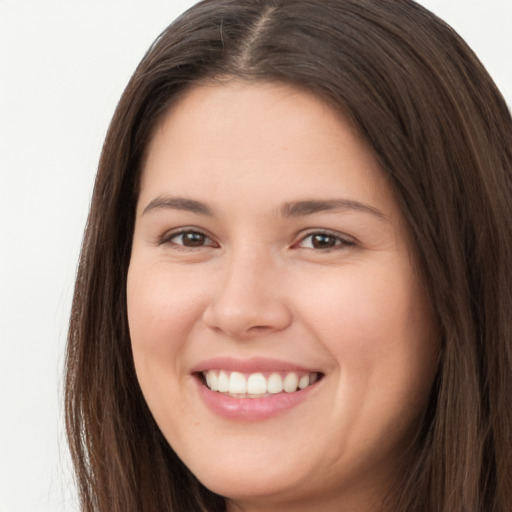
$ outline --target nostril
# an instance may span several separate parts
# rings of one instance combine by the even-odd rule
[[[261,333],[272,329],[272,327],[271,326],[267,326],[261,325],[263,326],[254,326],[249,328],[248,331],[248,332]]]

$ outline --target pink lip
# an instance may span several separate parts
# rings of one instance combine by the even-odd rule
[[[198,373],[213,369],[221,369],[229,371],[235,371],[247,374],[259,372],[275,372],[282,371],[287,372],[291,371],[306,372],[313,372],[318,370],[308,368],[279,360],[263,358],[237,359],[226,357],[219,357],[202,361],[191,369],[191,373]]]
[[[236,398],[216,391],[212,391],[197,378],[197,383],[200,396],[209,409],[217,415],[231,420],[246,421],[255,421],[264,420],[278,415],[304,402],[311,394],[315,392],[318,382],[304,389],[291,393],[281,393],[267,397],[257,398]]]

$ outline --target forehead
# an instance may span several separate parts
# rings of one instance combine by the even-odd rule
[[[197,137],[205,135],[212,143],[208,149],[215,148],[220,141],[236,143],[241,141],[245,143],[248,136],[252,136],[253,151],[258,143],[271,144],[278,141],[277,134],[291,138],[302,136],[303,140],[308,139],[313,146],[318,139],[324,139],[330,131],[336,138],[336,132],[342,129],[355,138],[359,138],[356,129],[341,112],[336,110],[319,97],[307,91],[284,83],[250,82],[240,80],[232,80],[194,85],[181,94],[168,110],[157,126],[149,143],[148,152],[161,135],[177,137],[182,134],[186,139],[191,133]],[[250,149],[246,144],[242,144],[239,149]],[[359,143],[364,146],[364,142],[360,137]]]
[[[353,127],[340,113],[312,94],[284,84],[234,82],[222,84],[195,86],[186,92],[169,111],[157,127],[149,144],[141,181],[141,198],[146,201],[156,194],[196,195],[198,199],[235,198],[242,194],[254,198],[256,194],[264,194],[268,201],[294,201],[297,195],[326,198],[331,192],[349,196],[353,199],[380,203],[384,199],[389,203],[391,198],[388,184],[372,152]]]

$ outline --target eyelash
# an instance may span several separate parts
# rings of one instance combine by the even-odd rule
[[[328,230],[316,230],[308,233],[301,238],[294,246],[294,248],[298,246],[308,239],[313,239],[313,237],[321,237],[333,240],[335,245],[330,246],[321,248],[319,247],[307,247],[307,249],[317,250],[324,252],[329,252],[335,250],[342,250],[356,245],[355,241],[342,236],[336,232],[332,232]]]
[[[158,242],[159,245],[169,244],[171,245],[179,250],[193,250],[197,248],[210,247],[218,247],[218,245],[205,233],[197,229],[184,228],[178,231],[169,233],[164,235]],[[202,245],[194,246],[195,245],[188,246],[181,243],[177,243],[173,241],[175,239],[180,236],[182,237],[187,234],[192,235],[198,235],[202,237],[207,240],[211,243]]]
[[[165,235],[157,241],[159,245],[169,244],[180,250],[193,250],[198,248],[209,247],[217,248],[220,246],[215,242],[205,233],[200,230],[194,229],[183,229]],[[334,245],[323,247],[314,247],[312,242],[310,247],[301,247],[304,248],[314,250],[321,252],[328,252],[336,250],[341,250],[357,245],[354,241],[343,237],[336,233],[326,230],[315,230],[306,234],[297,242],[290,247],[295,248],[299,248],[308,239],[313,239],[313,237],[322,237],[331,241],[334,241]],[[188,246],[182,243],[176,243],[174,240],[178,237],[185,235],[199,235],[203,241],[210,241],[206,244]]]

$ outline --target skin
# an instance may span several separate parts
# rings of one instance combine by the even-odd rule
[[[193,87],[168,113],[151,139],[142,177],[128,278],[128,315],[136,371],[144,396],[162,432],[182,460],[205,486],[227,498],[230,511],[361,511],[380,510],[424,410],[434,376],[437,352],[431,308],[414,264],[405,223],[392,192],[370,149],[343,117],[314,96],[286,85],[234,82]],[[213,413],[200,398],[198,381],[190,369],[212,356],[245,360],[255,357],[271,358],[323,372],[323,377],[303,401],[290,409],[261,421],[232,420]],[[317,211],[290,212],[282,205],[307,200],[323,201],[342,199],[353,203]],[[187,204],[161,200],[168,197],[199,201],[211,211],[191,211]],[[184,228],[201,234],[193,246],[178,232]]]

